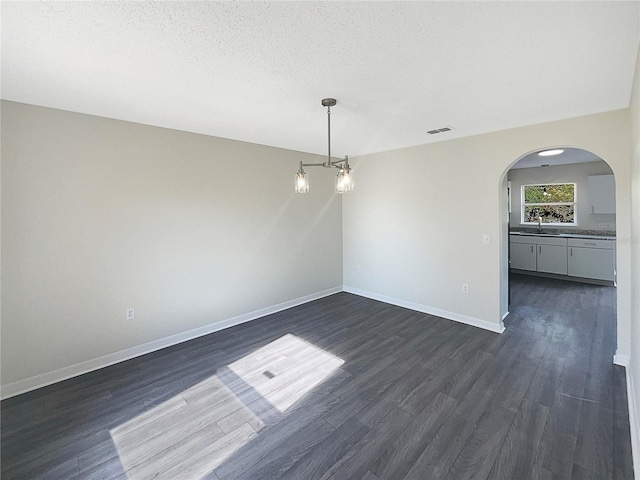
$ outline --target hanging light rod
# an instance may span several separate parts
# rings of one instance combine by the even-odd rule
[[[322,163],[307,163],[299,162],[299,168],[296,175],[295,188],[295,193],[307,193],[309,190],[309,184],[307,175],[304,170],[304,167],[314,167],[318,166],[326,168],[338,168],[339,172],[336,179],[336,193],[343,193],[353,190],[354,186],[352,175],[352,170],[349,165],[347,155],[343,160],[332,161],[331,156],[331,108],[337,104],[336,99],[330,98],[326,98],[321,101],[323,107],[327,107],[328,131],[328,147],[327,160]]]

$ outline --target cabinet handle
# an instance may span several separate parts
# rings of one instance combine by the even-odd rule
[[[572,247],[570,250],[570,256],[572,256]]]
[[[592,214],[596,213],[594,212],[595,208],[592,204],[591,208],[592,212]]]
[[[585,245],[597,246],[597,243],[593,242],[584,242],[584,246]]]
[[[541,246],[539,246],[539,253],[541,253]]]
[[[535,246],[531,245],[531,253],[535,252],[534,251],[534,247]]]

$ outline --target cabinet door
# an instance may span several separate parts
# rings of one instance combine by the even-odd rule
[[[615,184],[613,175],[600,175],[596,176],[588,176],[588,196],[592,214],[615,214]]]
[[[568,274],[571,276],[613,281],[614,280],[615,260],[614,250],[608,249],[585,248],[579,247],[569,247],[568,266]]]
[[[567,275],[567,246],[545,245],[537,245],[537,271],[541,272]]]
[[[532,244],[514,243],[510,243],[510,267],[516,269],[534,271],[536,271],[536,246]]]

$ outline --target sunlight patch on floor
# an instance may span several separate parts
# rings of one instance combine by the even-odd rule
[[[216,374],[204,380],[110,431],[122,465],[130,480],[152,478],[156,479],[199,478],[209,473],[257,436],[258,432],[267,425],[276,423],[285,416],[286,412],[314,388],[331,376],[344,362],[338,358],[292,334],[287,334],[232,363],[217,370]]]
[[[243,380],[267,401],[280,411],[284,412],[313,388],[324,381],[327,376],[344,363],[342,360],[290,334],[288,334],[228,366],[231,371]],[[266,369],[261,372],[255,370],[255,365],[266,362]],[[275,383],[280,388],[274,388]]]

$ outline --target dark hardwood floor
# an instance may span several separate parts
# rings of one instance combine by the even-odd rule
[[[239,479],[432,480],[495,479],[524,480],[633,479],[624,370],[612,365],[615,336],[615,288],[514,275],[512,282],[512,307],[502,335],[348,294],[341,293],[1,402],[1,471],[3,479]]]

